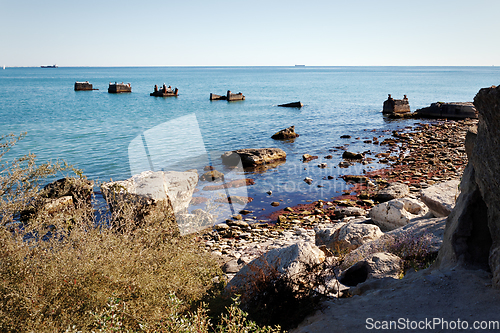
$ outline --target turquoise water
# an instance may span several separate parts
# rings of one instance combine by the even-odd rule
[[[329,181],[321,180],[327,175],[336,176],[361,170],[337,168],[341,153],[329,151],[335,146],[350,143],[349,150],[379,152],[380,146],[365,145],[354,137],[389,136],[383,131],[413,125],[415,120],[391,121],[381,115],[382,103],[390,93],[395,99],[408,95],[412,111],[438,101],[471,101],[480,88],[498,84],[500,80],[500,69],[496,67],[228,67],[146,68],[8,68],[0,71],[0,134],[28,132],[27,136],[10,154],[36,153],[40,161],[63,159],[83,170],[89,178],[100,181],[125,179],[131,176],[129,146],[134,139],[151,129],[184,116],[195,115],[203,143],[202,147],[215,156],[219,152],[243,148],[274,147],[282,148],[288,155],[286,163],[264,173],[246,175],[256,180],[256,185],[248,187],[249,195],[255,198],[250,208],[264,207],[271,212],[265,192],[270,189],[274,191],[272,201],[281,199],[290,204],[299,203],[307,198],[312,199],[331,197],[340,191],[339,180]],[[156,149],[164,144],[171,148],[177,146],[180,153],[191,145],[190,139],[199,143],[198,134],[187,134],[167,128],[156,143]],[[179,96],[175,98],[157,98],[148,96],[155,84],[164,84],[179,88]],[[274,132],[294,124],[300,136],[293,142],[278,142],[269,138]],[[209,101],[209,93],[224,94],[228,89],[236,93],[241,91],[247,98],[244,102]],[[108,83],[116,81],[132,84],[132,94],[107,94]],[[73,91],[74,82],[88,80],[98,91]],[[276,105],[300,100],[305,106],[300,109],[281,108]],[[319,160],[302,165],[300,158],[305,153],[321,156]],[[314,179],[314,185],[309,186],[302,181],[306,175]],[[328,169],[317,169],[318,162],[328,162]],[[354,138],[348,141],[339,138],[343,134],[350,134]],[[322,160],[328,154],[335,156],[332,160]],[[200,169],[204,166],[194,163],[191,167]]]

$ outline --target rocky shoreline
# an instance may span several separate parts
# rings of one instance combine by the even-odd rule
[[[369,213],[375,205],[399,197],[407,197],[412,200],[419,200],[422,190],[447,181],[459,179],[467,163],[466,149],[464,143],[467,130],[477,125],[477,120],[468,119],[452,121],[436,121],[418,124],[414,127],[392,132],[392,137],[379,142],[370,141],[365,144],[378,144],[387,148],[385,152],[374,155],[379,162],[387,164],[386,168],[350,177],[343,177],[349,186],[344,195],[327,200],[317,200],[293,207],[287,207],[272,214],[267,221],[261,220],[257,221],[250,211],[243,211],[201,235],[207,250],[220,258],[228,280],[232,279],[244,266],[272,249],[281,249],[299,243],[308,243],[320,246],[318,239],[325,230],[336,230],[344,224],[352,225],[371,226],[375,224]],[[391,183],[400,184],[407,189],[403,195],[393,197],[381,196]],[[364,156],[361,160],[346,160],[346,162],[367,164],[375,159]],[[361,236],[362,240],[356,247],[369,241]],[[430,212],[421,216],[428,218],[433,217]]]

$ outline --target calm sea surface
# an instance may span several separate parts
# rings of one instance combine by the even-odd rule
[[[0,71],[0,134],[28,132],[27,136],[7,157],[31,152],[37,154],[39,161],[63,159],[81,169],[91,179],[99,181],[122,180],[149,166],[167,170],[180,157],[206,151],[217,167],[220,152],[242,148],[281,147],[288,155],[286,163],[262,173],[245,175],[254,179],[257,184],[248,188],[248,195],[255,199],[248,208],[273,210],[269,202],[283,200],[283,205],[292,205],[308,199],[328,198],[338,194],[342,187],[339,180],[321,179],[327,176],[358,172],[365,168],[381,168],[378,164],[339,170],[340,151],[331,151],[332,147],[350,143],[349,150],[378,152],[382,148],[354,139],[391,135],[386,131],[413,125],[415,120],[391,121],[381,115],[382,106],[389,93],[396,99],[408,95],[412,111],[438,101],[472,101],[479,88],[500,84],[500,68],[495,67],[208,67],[146,68],[8,68]],[[274,132],[292,125],[301,136],[293,142],[279,142],[269,138]],[[164,84],[179,88],[179,96],[175,98],[157,98],[148,96],[155,86]],[[227,90],[244,93],[246,100],[241,102],[209,101],[209,93],[224,94]],[[132,94],[107,94],[108,83],[115,82],[132,83]],[[148,147],[154,163],[141,162],[142,154],[130,148],[142,140]],[[73,91],[74,81],[89,81],[98,91]],[[181,166],[185,169],[196,168],[201,171],[207,161],[201,157]],[[300,109],[281,108],[276,105],[300,100],[305,106]],[[318,160],[302,165],[301,156],[306,153],[321,156]],[[308,185],[302,181],[306,177],[314,178],[314,184]],[[325,170],[317,167],[321,161],[329,164]],[[352,140],[339,139],[342,134],[352,135]],[[329,154],[335,156],[331,161],[322,158]],[[264,193],[273,190],[271,198]]]

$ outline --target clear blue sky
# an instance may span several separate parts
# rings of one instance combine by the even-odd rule
[[[164,0],[156,1],[60,0],[46,1],[0,0],[0,66],[36,66],[54,64],[61,66],[283,66],[298,64],[314,66],[367,65],[500,65],[500,0],[344,0],[316,1],[272,0],[232,1]]]

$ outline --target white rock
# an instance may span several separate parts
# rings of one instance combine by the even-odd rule
[[[445,182],[421,190],[421,200],[427,205],[429,209],[435,217],[443,217],[448,216],[454,207],[457,198],[460,193],[459,187],[460,181],[458,180],[453,180]]]
[[[357,262],[342,273],[339,279],[340,282],[348,286],[354,286],[371,279],[379,279],[387,277],[398,278],[401,271],[402,258],[390,253],[380,252],[372,254],[372,255],[364,260]]]
[[[310,243],[296,243],[290,246],[271,250],[263,255],[254,260],[242,268],[228,284],[226,290],[234,292],[241,292],[252,285],[258,279],[265,275],[276,274],[283,275],[288,278],[293,282],[307,266],[319,264],[325,260],[325,254],[317,247]]]
[[[149,200],[154,204],[159,201],[169,200],[174,213],[177,213],[186,210],[191,200],[193,193],[198,182],[198,173],[194,170],[192,171],[180,172],[172,171],[166,172],[160,171],[156,172],[150,171],[145,171],[126,180],[104,183],[101,186],[104,197],[112,209],[117,203],[117,199],[121,198],[127,193]]]
[[[335,249],[354,249],[368,242],[370,242],[384,235],[378,226],[369,224],[365,224],[339,223],[340,226],[319,230],[316,234],[316,246],[326,245],[328,248]]]
[[[410,222],[423,217],[427,214],[428,210],[427,206],[419,200],[408,198],[401,198],[399,199],[395,199],[379,204],[372,208],[369,215],[375,224],[379,226],[383,230],[392,230],[404,226]]]

